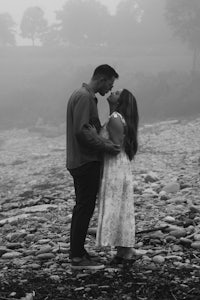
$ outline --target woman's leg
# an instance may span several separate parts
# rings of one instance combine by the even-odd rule
[[[132,258],[134,254],[134,248],[132,247],[122,247],[118,246],[117,249],[117,257],[121,257],[125,259],[132,259]]]

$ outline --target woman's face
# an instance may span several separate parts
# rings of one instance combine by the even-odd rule
[[[117,106],[119,98],[122,91],[123,90],[118,90],[114,92],[111,92],[111,93],[107,99],[110,104],[116,104]]]

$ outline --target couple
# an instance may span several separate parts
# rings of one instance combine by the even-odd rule
[[[110,116],[106,124],[102,127],[98,116],[96,92],[103,96],[109,92],[113,87],[114,82],[119,76],[115,70],[107,64],[98,66],[95,70],[89,84],[83,83],[82,87],[74,92],[69,99],[67,109],[67,167],[74,180],[75,198],[76,203],[73,209],[70,236],[70,246],[71,268],[79,270],[84,269],[98,270],[105,266],[93,259],[84,246],[90,220],[94,211],[97,195],[98,193],[99,210],[97,235],[96,240],[97,246],[115,246],[118,251],[113,261],[120,262],[124,259],[131,259],[133,254],[133,249],[135,241],[135,222],[134,213],[133,182],[130,163],[137,151],[138,110],[135,98],[129,91],[125,89],[111,93],[108,99],[110,110]]]

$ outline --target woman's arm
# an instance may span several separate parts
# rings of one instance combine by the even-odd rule
[[[121,118],[118,114],[114,113],[111,116],[107,125],[107,128],[109,135],[110,140],[119,145],[122,146],[124,138],[124,124],[122,122]]]

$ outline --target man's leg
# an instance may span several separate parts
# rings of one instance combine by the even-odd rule
[[[79,257],[81,258],[85,252],[84,246],[88,228],[89,227],[89,223],[94,211],[97,193],[98,192],[100,176],[100,162],[92,162],[74,170],[70,170],[71,175],[73,176],[75,189],[76,201],[73,211],[71,226],[70,239],[70,249],[72,258]]]

